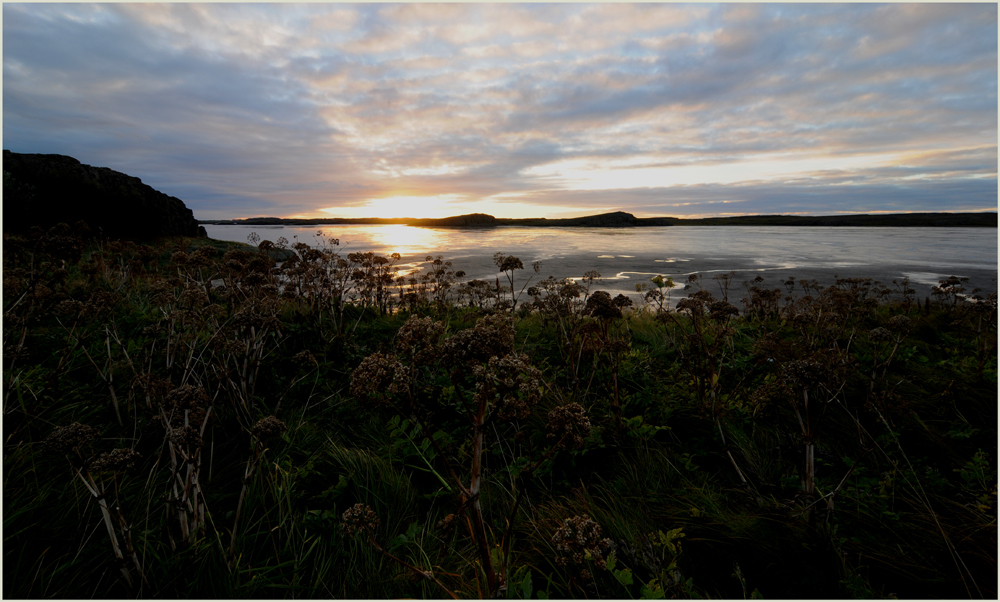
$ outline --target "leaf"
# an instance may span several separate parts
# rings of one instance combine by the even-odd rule
[[[613,574],[619,583],[625,586],[631,586],[634,582],[634,581],[631,569],[621,569],[619,570],[613,571]]]
[[[532,595],[532,577],[531,572],[529,569],[520,584],[520,588],[522,596],[522,599],[530,599]]]
[[[658,580],[654,578],[649,583],[642,586],[640,590],[640,595],[641,599],[661,599],[665,597],[665,592],[662,586],[658,582]]]

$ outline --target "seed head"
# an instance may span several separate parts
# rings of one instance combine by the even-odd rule
[[[367,505],[362,503],[358,503],[343,513],[342,518],[343,522],[342,526],[343,532],[347,535],[352,537],[360,533],[366,533],[373,536],[375,531],[379,525],[379,519],[376,513]]]
[[[257,421],[251,430],[253,436],[262,441],[279,435],[283,432],[287,430],[287,426],[280,420],[273,416],[268,416]]]
[[[782,367],[782,380],[784,384],[804,388],[809,388],[827,380],[829,375],[829,371],[823,363],[817,361],[803,360],[793,360],[785,363]]]
[[[45,449],[57,453],[65,453],[74,452],[79,454],[83,446],[100,437],[100,431],[88,425],[75,422],[69,425],[58,427],[46,438],[43,445]]]
[[[441,350],[443,361],[448,365],[457,366],[487,362],[492,357],[502,357],[514,352],[514,329],[509,319],[501,314],[487,315],[480,319],[473,328],[460,331],[445,340]]]
[[[168,437],[170,442],[176,447],[186,447],[189,451],[194,451],[198,449],[203,445],[203,441],[199,429],[192,426],[185,426],[171,429]]]
[[[90,469],[95,472],[103,471],[124,472],[133,468],[135,464],[141,457],[139,453],[132,449],[124,448],[121,448],[100,454],[95,460],[90,463]]]
[[[588,553],[595,562],[595,566],[602,569],[606,569],[605,555],[614,549],[614,543],[608,538],[601,538],[602,532],[600,525],[590,519],[587,514],[564,519],[561,527],[553,535],[552,542],[560,554],[555,561],[562,566],[566,566],[570,560],[575,564],[581,564]]]
[[[375,353],[365,358],[352,375],[351,386],[351,394],[358,398],[367,399],[378,405],[386,403],[397,394],[406,391],[411,375],[411,370],[400,362],[395,357],[381,353]]]
[[[548,422],[546,426],[547,438],[557,440],[556,449],[563,449],[571,446],[576,449],[583,448],[584,438],[590,434],[592,426],[583,408],[579,403],[575,402],[554,408],[548,415]]]
[[[890,319],[888,323],[889,329],[898,332],[905,332],[911,327],[912,321],[907,315],[897,315]]]
[[[526,355],[520,354],[510,354],[500,358],[491,357],[486,367],[476,366],[474,373],[478,381],[474,400],[478,403],[482,402],[493,403],[500,420],[522,419],[528,416],[531,410],[540,400],[542,383],[540,371],[531,366]]]
[[[731,304],[725,301],[714,301],[709,306],[710,318],[720,321],[724,321],[730,317],[739,314],[739,310]]]
[[[877,327],[869,331],[869,337],[871,341],[876,342],[886,341],[892,339],[892,333],[887,329],[883,327]]]
[[[411,356],[416,364],[424,364],[431,363],[438,357],[439,353],[437,348],[439,340],[444,331],[445,327],[443,323],[435,321],[428,317],[421,318],[412,315],[399,330],[396,337],[396,348],[398,352]]]
[[[622,317],[621,307],[620,302],[616,304],[616,300],[611,298],[610,294],[604,291],[595,291],[587,300],[584,313],[603,320],[608,319],[614,319]],[[621,295],[618,296],[627,299]]]

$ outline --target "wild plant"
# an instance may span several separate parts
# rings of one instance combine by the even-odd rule
[[[356,267],[353,261],[343,258],[336,248],[341,244],[337,238],[325,238],[318,233],[319,243],[315,248],[299,241],[292,245],[292,254],[283,261],[279,271],[282,297],[295,303],[300,312],[304,304],[317,326],[323,328],[331,326],[334,334],[341,334],[344,329],[344,313],[354,287],[352,276]],[[277,248],[284,251],[287,240],[279,239]]]
[[[176,388],[164,398],[157,408],[159,420],[164,432],[163,445],[167,450],[169,476],[166,503],[168,522],[167,536],[172,550],[192,545],[206,533],[206,501],[202,486],[202,463],[206,429],[213,417],[214,404],[203,388],[185,385]]]
[[[596,319],[598,325],[597,334],[597,339],[600,350],[607,354],[610,361],[610,365],[612,385],[612,406],[615,417],[615,427],[617,436],[622,437],[622,397],[618,379],[622,355],[628,352],[630,345],[630,337],[620,334],[612,330],[612,325],[622,323],[625,317],[624,310],[632,306],[632,300],[620,294],[613,299],[609,293],[602,291],[596,291],[588,298],[584,309],[584,313]]]
[[[656,288],[650,289],[647,283],[641,283],[636,285],[636,291],[642,294],[645,307],[653,309],[656,314],[660,314],[665,313],[671,309],[671,295],[672,291],[677,285],[669,275],[666,279],[661,274],[649,279]]]
[[[550,277],[527,289],[527,293],[533,300],[527,307],[541,316],[544,325],[555,324],[559,352],[563,361],[568,363],[569,378],[574,382],[578,381],[581,356],[585,345],[582,329],[584,324],[583,313],[590,286],[594,280],[601,278],[597,272],[589,272],[586,285],[573,280]]]
[[[677,311],[664,315],[682,335],[676,348],[680,361],[680,367],[684,374],[691,379],[692,387],[698,406],[710,416],[718,432],[727,457],[744,487],[749,487],[749,482],[733,456],[726,439],[721,419],[728,410],[749,374],[736,375],[740,380],[730,389],[730,393],[723,393],[724,369],[732,365],[735,351],[733,321],[739,314],[739,310],[727,301],[717,300],[709,291],[700,290],[677,302]],[[688,280],[697,284],[700,280],[694,274]],[[751,286],[751,296],[755,292]],[[752,300],[749,307],[754,307]]]
[[[234,303],[260,296],[262,287],[266,285],[277,286],[274,270],[275,262],[265,251],[253,252],[243,249],[231,249],[224,254],[222,258],[223,269],[222,274],[226,294]],[[190,260],[187,256],[180,257],[186,265]]]
[[[97,454],[93,448],[93,442],[100,437],[100,432],[89,426],[75,422],[69,425],[55,428],[44,442],[45,449],[51,453],[65,455],[75,474],[84,485],[100,509],[113,551],[127,588],[132,592],[137,585],[133,576],[134,570],[141,581],[145,581],[144,571],[134,548],[130,523],[125,517],[119,490],[119,481],[129,469],[133,468],[139,456],[133,449],[123,448]]]
[[[736,275],[736,271],[732,271],[727,274],[720,274],[713,277],[713,280],[717,281],[723,301],[728,303],[729,299],[728,297],[729,293],[729,289],[733,279]]]
[[[351,275],[358,298],[362,307],[375,309],[379,315],[384,315],[390,312],[393,302],[393,286],[399,269],[396,264],[402,257],[397,253],[393,253],[388,257],[369,252],[349,254],[348,258],[355,266]]]
[[[488,449],[487,434],[508,427],[517,435],[519,426],[541,399],[544,388],[541,374],[524,355],[515,351],[513,326],[501,313],[480,318],[474,327],[445,337],[443,324],[427,318],[411,317],[397,334],[394,354],[378,353],[366,357],[352,375],[351,391],[354,396],[394,408],[400,415],[420,426],[419,433],[443,467],[444,476],[437,477],[457,498],[453,521],[467,515],[466,525],[477,550],[478,563],[483,576],[482,591],[487,596],[496,595],[509,576],[506,553],[497,556],[491,549],[490,532],[483,510],[484,457]],[[432,432],[431,420],[442,424],[449,415],[470,429],[467,470],[461,470],[440,445],[441,436]],[[583,428],[580,420],[573,420],[583,409],[563,409],[567,416],[556,413],[552,447],[563,446]],[[497,545],[504,551],[509,547],[509,531]],[[451,386],[443,388],[439,379],[445,375]],[[520,495],[508,520],[512,521]]]
[[[496,310],[500,301],[500,294],[499,287],[480,279],[475,279],[460,284],[455,288],[459,303],[468,307],[472,307],[487,310]]]
[[[804,498],[806,520],[812,522],[815,518],[811,508],[815,498],[815,459],[816,441],[819,436],[824,416],[831,402],[835,401],[841,393],[845,385],[848,360],[845,353],[830,350],[800,359],[783,362],[777,379],[769,382],[755,393],[755,400],[758,405],[782,401],[790,403],[797,421],[803,451],[800,474],[800,492]]]
[[[892,283],[896,289],[897,293],[902,297],[903,303],[903,311],[907,314],[914,303],[914,297],[916,290],[911,287],[909,277],[904,277],[898,281],[893,278]]]
[[[744,315],[762,321],[778,315],[779,311],[779,304],[782,298],[781,289],[773,289],[763,288],[764,278],[757,275],[752,281],[743,283],[748,295],[740,300],[744,307]],[[794,286],[794,279],[788,281]],[[789,293],[793,292],[790,287]]]
[[[407,568],[417,577],[425,579],[437,586],[452,599],[460,598],[436,577],[433,571],[419,568],[392,554],[380,545],[375,535],[379,522],[378,516],[367,504],[357,503],[342,514],[342,527],[344,534],[350,537],[360,537],[385,557]]]
[[[939,303],[955,308],[958,304],[960,300],[964,300],[964,294],[966,290],[964,286],[968,279],[967,277],[950,276],[949,278],[939,281],[938,285],[932,287],[932,295],[937,299]]]
[[[247,460],[243,476],[241,489],[234,516],[229,546],[227,563],[232,567],[235,557],[235,550],[239,525],[245,497],[251,480],[262,462],[268,440],[278,436],[288,429],[286,425],[274,416],[268,416],[257,421],[250,430],[251,440],[251,452]]]
[[[514,256],[507,255],[501,252],[496,252],[493,257],[494,263],[507,280],[507,285],[501,289],[498,279],[497,287],[498,291],[503,290],[510,295],[510,311],[513,313],[516,309],[517,304],[520,297],[530,283],[533,277],[529,277],[522,286],[520,290],[516,290],[515,285],[515,270],[524,270],[524,263],[518,258]],[[541,264],[535,261],[532,266],[536,274],[540,272]]]
[[[207,359],[221,387],[225,390],[244,428],[250,428],[261,369],[267,357],[279,350],[282,323],[279,317],[281,302],[272,297],[253,300],[242,305],[228,320],[220,321],[214,316],[210,324],[213,334],[212,339],[207,344],[211,349],[211,354]]]
[[[585,515],[566,518],[552,537],[552,543],[558,555],[555,560],[559,566],[568,567],[571,562],[575,568],[584,565],[585,559],[592,562],[595,567],[601,570],[607,570],[608,566],[605,557],[614,550],[616,544],[609,538],[603,537],[601,526]],[[574,587],[576,578],[586,585],[593,583],[593,576],[587,568],[581,568],[570,579],[570,588]]]

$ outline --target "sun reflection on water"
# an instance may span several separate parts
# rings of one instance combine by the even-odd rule
[[[347,228],[340,226],[324,227],[322,231],[324,236],[338,238],[342,249],[348,252],[371,251],[384,254],[397,253],[401,255],[421,255],[438,253],[444,248],[442,232],[433,229],[400,225],[379,225],[375,226],[351,226]]]

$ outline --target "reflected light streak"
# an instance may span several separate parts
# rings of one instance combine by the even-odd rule
[[[441,232],[430,228],[414,227],[402,225],[374,225],[370,226],[352,226],[348,229],[338,226],[324,226],[320,230],[325,237],[339,238],[341,244],[339,248],[342,254],[371,251],[386,255],[394,253],[423,256],[440,252],[443,247],[443,237]],[[364,241],[364,249],[358,241]],[[404,274],[402,268],[399,274]],[[357,238],[352,243],[352,238]]]

